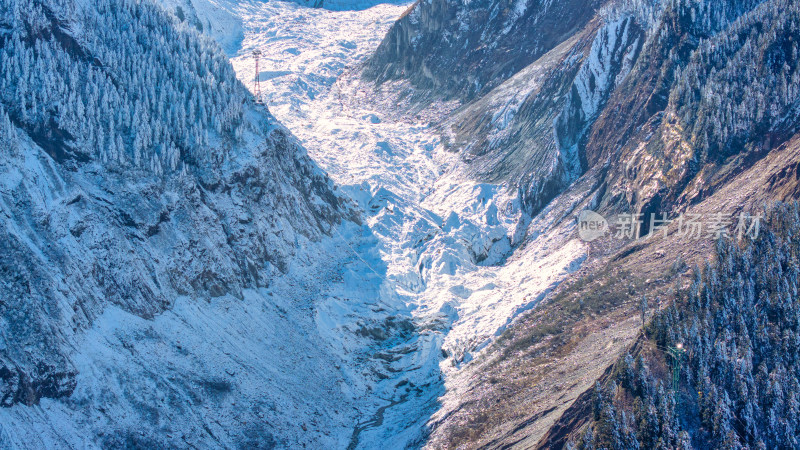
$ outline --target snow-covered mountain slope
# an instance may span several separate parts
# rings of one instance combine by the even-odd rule
[[[459,152],[470,174],[475,178],[507,185],[509,189],[519,189],[526,211],[534,215],[584,173],[586,166],[582,161],[581,140],[604,106],[610,93],[628,74],[632,60],[640,51],[642,37],[640,29],[630,18],[618,18],[599,25],[593,24],[562,43],[479,99],[462,106],[440,126],[450,151]]]
[[[256,106],[217,47],[148,3],[48,1],[29,3],[10,0],[0,3],[3,78],[0,96],[0,206],[3,216],[0,309],[0,440],[2,448],[215,447],[288,447],[341,448],[357,441],[356,424],[380,413],[385,397],[405,395],[436,379],[438,355],[413,350],[437,336],[415,327],[405,302],[382,289],[379,260],[369,264],[353,248],[375,243],[348,202],[293,138],[263,107]],[[404,381],[387,377],[405,353],[424,377]]]
[[[636,210],[658,211],[665,196],[670,203],[681,202],[682,192],[704,165],[714,166],[729,156],[745,153],[758,154],[779,144],[795,130],[796,123],[788,119],[798,99],[790,88],[795,78],[790,47],[781,43],[793,34],[792,26],[782,27],[769,12],[780,11],[787,3],[744,0],[727,3],[717,11],[705,1],[610,1],[584,18],[590,8],[548,10],[548,3],[540,4],[542,17],[558,16],[563,23],[580,23],[532,57],[530,46],[505,50],[506,28],[489,12],[503,9],[503,2],[470,3],[419,2],[397,22],[362,71],[369,80],[400,80],[416,88],[408,95],[423,104],[447,94],[439,85],[458,86],[459,82],[446,77],[480,76],[491,79],[471,94],[456,96],[467,99],[441,127],[450,149],[461,153],[472,174],[486,182],[505,183],[523,190],[526,210],[533,215],[587,170],[614,161],[635,159],[649,169],[637,171],[636,188],[630,186],[607,201],[619,207],[632,199]],[[662,157],[661,139],[651,142],[652,134],[669,135],[676,131],[689,145],[705,149],[696,155],[686,147],[668,150],[669,156]],[[460,61],[471,69],[438,73],[429,66],[431,61]],[[492,19],[482,28],[480,39],[466,39],[472,28],[460,26],[486,14]],[[748,87],[754,84],[779,95],[770,106]],[[526,64],[502,73],[480,70],[501,68],[508,58]],[[611,164],[615,184],[627,184],[621,164]],[[730,102],[707,89],[709,82],[736,96]],[[761,150],[753,150],[756,130],[771,136]],[[633,198],[635,188],[647,189],[646,196]],[[761,23],[773,30],[760,34],[755,30]],[[781,66],[775,78],[762,71]],[[642,142],[651,148],[644,153],[636,149]],[[725,75],[710,75],[726,67]],[[713,168],[703,176],[708,182]],[[651,176],[654,169],[662,175]]]
[[[368,227],[360,226],[350,204],[266,110],[254,104],[216,48],[197,35],[195,26],[166,16],[147,3],[40,2],[29,12],[10,0],[2,4],[4,68],[2,107],[4,247],[11,257],[3,260],[1,441],[4,447],[257,447],[372,448],[391,439],[398,446],[420,446],[442,390],[442,346],[457,359],[504,324],[512,307],[486,291],[462,307],[472,290],[491,291],[492,274],[459,275],[470,280],[466,287],[445,282],[426,292],[425,283],[444,273],[458,275],[462,257],[471,273],[504,256],[522,217],[514,203],[499,220],[494,186],[478,185],[452,196],[460,213],[453,214],[434,198],[423,208],[424,192],[439,176],[430,156],[438,139],[422,124],[415,125],[416,141],[405,140],[405,122],[372,129],[381,119],[357,104],[344,110],[331,86],[347,65],[364,57],[401,9],[391,5],[360,12],[330,12],[281,2],[265,15],[261,4],[242,4],[243,24],[253,14],[286,40],[287,18],[316,25],[292,36],[296,49],[269,44],[266,61],[295,63],[293,77],[274,77],[273,109],[301,132],[323,161],[350,149],[328,129],[325,138],[314,142],[301,124],[307,118],[296,111],[307,111],[321,129],[335,125],[336,107],[361,148],[341,168],[331,167],[348,192],[370,213]],[[476,311],[483,298],[503,310],[489,315],[473,314],[480,338],[466,327],[446,345],[445,334],[462,309]],[[339,47],[327,45],[344,23],[354,31]],[[390,158],[378,166],[366,164],[378,153]],[[241,72],[249,61],[245,55],[235,61]],[[241,52],[247,56],[253,46],[245,39]]]

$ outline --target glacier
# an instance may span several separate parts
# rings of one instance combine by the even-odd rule
[[[437,123],[454,105],[440,101],[423,110],[408,114],[410,104],[392,95],[407,88],[399,82],[378,88],[360,78],[360,68],[397,17],[411,5],[380,4],[360,11],[334,11],[303,8],[291,3],[271,2],[266,4],[250,3],[240,7],[245,33],[241,51],[231,59],[240,79],[250,87],[255,76],[250,52],[257,48],[263,52],[261,80],[269,110],[293,132],[339,187],[360,205],[375,241],[352,252],[380,273],[381,295],[407,310],[414,323],[429,337],[415,340],[415,351],[396,361],[389,385],[411,381],[417,386],[427,386],[425,392],[409,397],[386,391],[379,421],[366,413],[359,428],[358,448],[419,446],[423,444],[430,417],[467,385],[456,376],[461,367],[501,334],[518,315],[531,308],[566,277],[578,269],[586,257],[584,245],[578,240],[569,222],[562,224],[588,192],[579,190],[574,199],[549,208],[533,219],[524,212],[519,193],[505,185],[479,182],[465,172],[457,156],[445,150]],[[329,305],[332,311],[320,310],[322,324],[342,324],[339,306]]]
[[[166,447],[406,448],[424,446],[431,420],[442,416],[468,382],[458,376],[463,365],[474,359],[522,313],[531,308],[585,261],[585,249],[567,220],[590,189],[578,190],[574,198],[529,217],[517,189],[473,180],[456,155],[446,151],[435,122],[455,106],[443,101],[410,115],[404,103],[360,78],[360,68],[393,23],[411,4],[347,4],[318,9],[291,2],[193,0],[189,2],[165,1],[167,9],[195,19],[194,26],[220,42],[244,86],[251,87],[254,76],[251,55],[256,47],[264,53],[260,78],[267,108],[247,107],[245,142],[221,173],[208,174],[208,186],[197,186],[191,174],[178,173],[172,185],[122,175],[105,178],[101,167],[71,174],[53,165],[34,141],[19,142],[19,158],[4,162],[1,191],[7,229],[47,267],[52,263],[39,225],[28,226],[21,209],[30,204],[58,224],[58,243],[71,254],[69,271],[88,261],[113,262],[116,275],[156,280],[147,289],[164,293],[164,306],[144,312],[123,302],[85,305],[73,296],[82,290],[80,278],[54,298],[57,320],[41,326],[64,327],[56,336],[72,376],[69,395],[48,396],[0,409],[0,441],[3,447],[37,448],[133,446]],[[158,273],[186,271],[201,278],[207,265],[215,271],[202,290],[170,291],[160,288]],[[236,283],[241,268],[226,258],[239,253],[258,262],[252,243],[275,257],[252,276],[266,282]],[[116,230],[117,212],[106,205],[123,205],[135,236],[145,235],[141,246],[118,245],[97,256],[109,240],[124,243],[132,239]],[[281,202],[263,204],[253,200],[254,184],[280,193]],[[519,101],[512,99],[502,124],[510,120]],[[29,203],[17,207],[12,200],[22,193]],[[312,186],[302,193],[292,183]],[[390,83],[382,89],[403,91]],[[5,336],[4,350],[14,344]],[[284,165],[274,166],[276,153]]]

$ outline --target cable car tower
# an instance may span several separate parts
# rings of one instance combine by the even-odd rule
[[[668,348],[668,353],[671,357],[672,361],[672,389],[675,401],[675,407],[677,411],[680,407],[680,396],[679,392],[680,376],[680,372],[683,358],[686,353],[682,343],[678,343],[673,348],[672,346]]]
[[[254,89],[254,95],[256,104],[263,104],[260,82],[260,76],[259,61],[261,54],[260,50],[255,49],[252,54],[255,60],[255,66]]]

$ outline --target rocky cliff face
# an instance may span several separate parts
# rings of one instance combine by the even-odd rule
[[[453,151],[459,152],[475,176],[497,182],[504,182],[518,190],[528,211],[535,214],[579,177],[588,168],[582,150],[585,135],[601,112],[614,89],[626,78],[636,57],[640,51],[644,37],[641,27],[630,17],[602,22],[594,21],[579,33],[567,40],[478,100],[467,104],[441,127]]]
[[[591,20],[602,1],[567,1],[563,2],[526,0],[508,1],[491,1],[479,0],[467,2],[443,0],[428,0],[415,3],[394,25],[371,59],[367,62],[364,72],[365,77],[379,82],[398,79],[408,79],[415,86],[430,91],[436,98],[473,98],[485,93],[536,60],[585,26]]]

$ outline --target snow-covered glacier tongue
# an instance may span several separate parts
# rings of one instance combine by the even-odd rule
[[[582,264],[586,252],[569,227],[558,226],[587,193],[578,189],[573,199],[529,218],[518,190],[500,182],[496,184],[478,182],[455,155],[446,151],[437,126],[457,104],[441,101],[418,112],[398,94],[409,88],[401,82],[384,84],[380,90],[360,77],[361,66],[382,40],[389,27],[410,5],[379,4],[356,12],[314,9],[283,2],[238,2],[237,7],[245,30],[241,50],[231,59],[239,77],[250,88],[257,75],[270,111],[298,137],[314,160],[324,168],[341,189],[361,206],[369,236],[336,235],[349,244],[347,256],[356,266],[346,265],[343,284],[332,284],[330,293],[320,296],[315,312],[319,332],[348,349],[365,336],[374,342],[374,352],[352,360],[354,372],[370,361],[384,361],[366,381],[368,385],[349,446],[361,448],[421,446],[425,443],[427,423],[440,404],[454,374],[498,336],[516,316],[529,309]],[[385,325],[416,330],[405,337],[390,340],[374,317],[376,311],[387,314]],[[261,50],[260,73],[255,75],[252,51]]]

